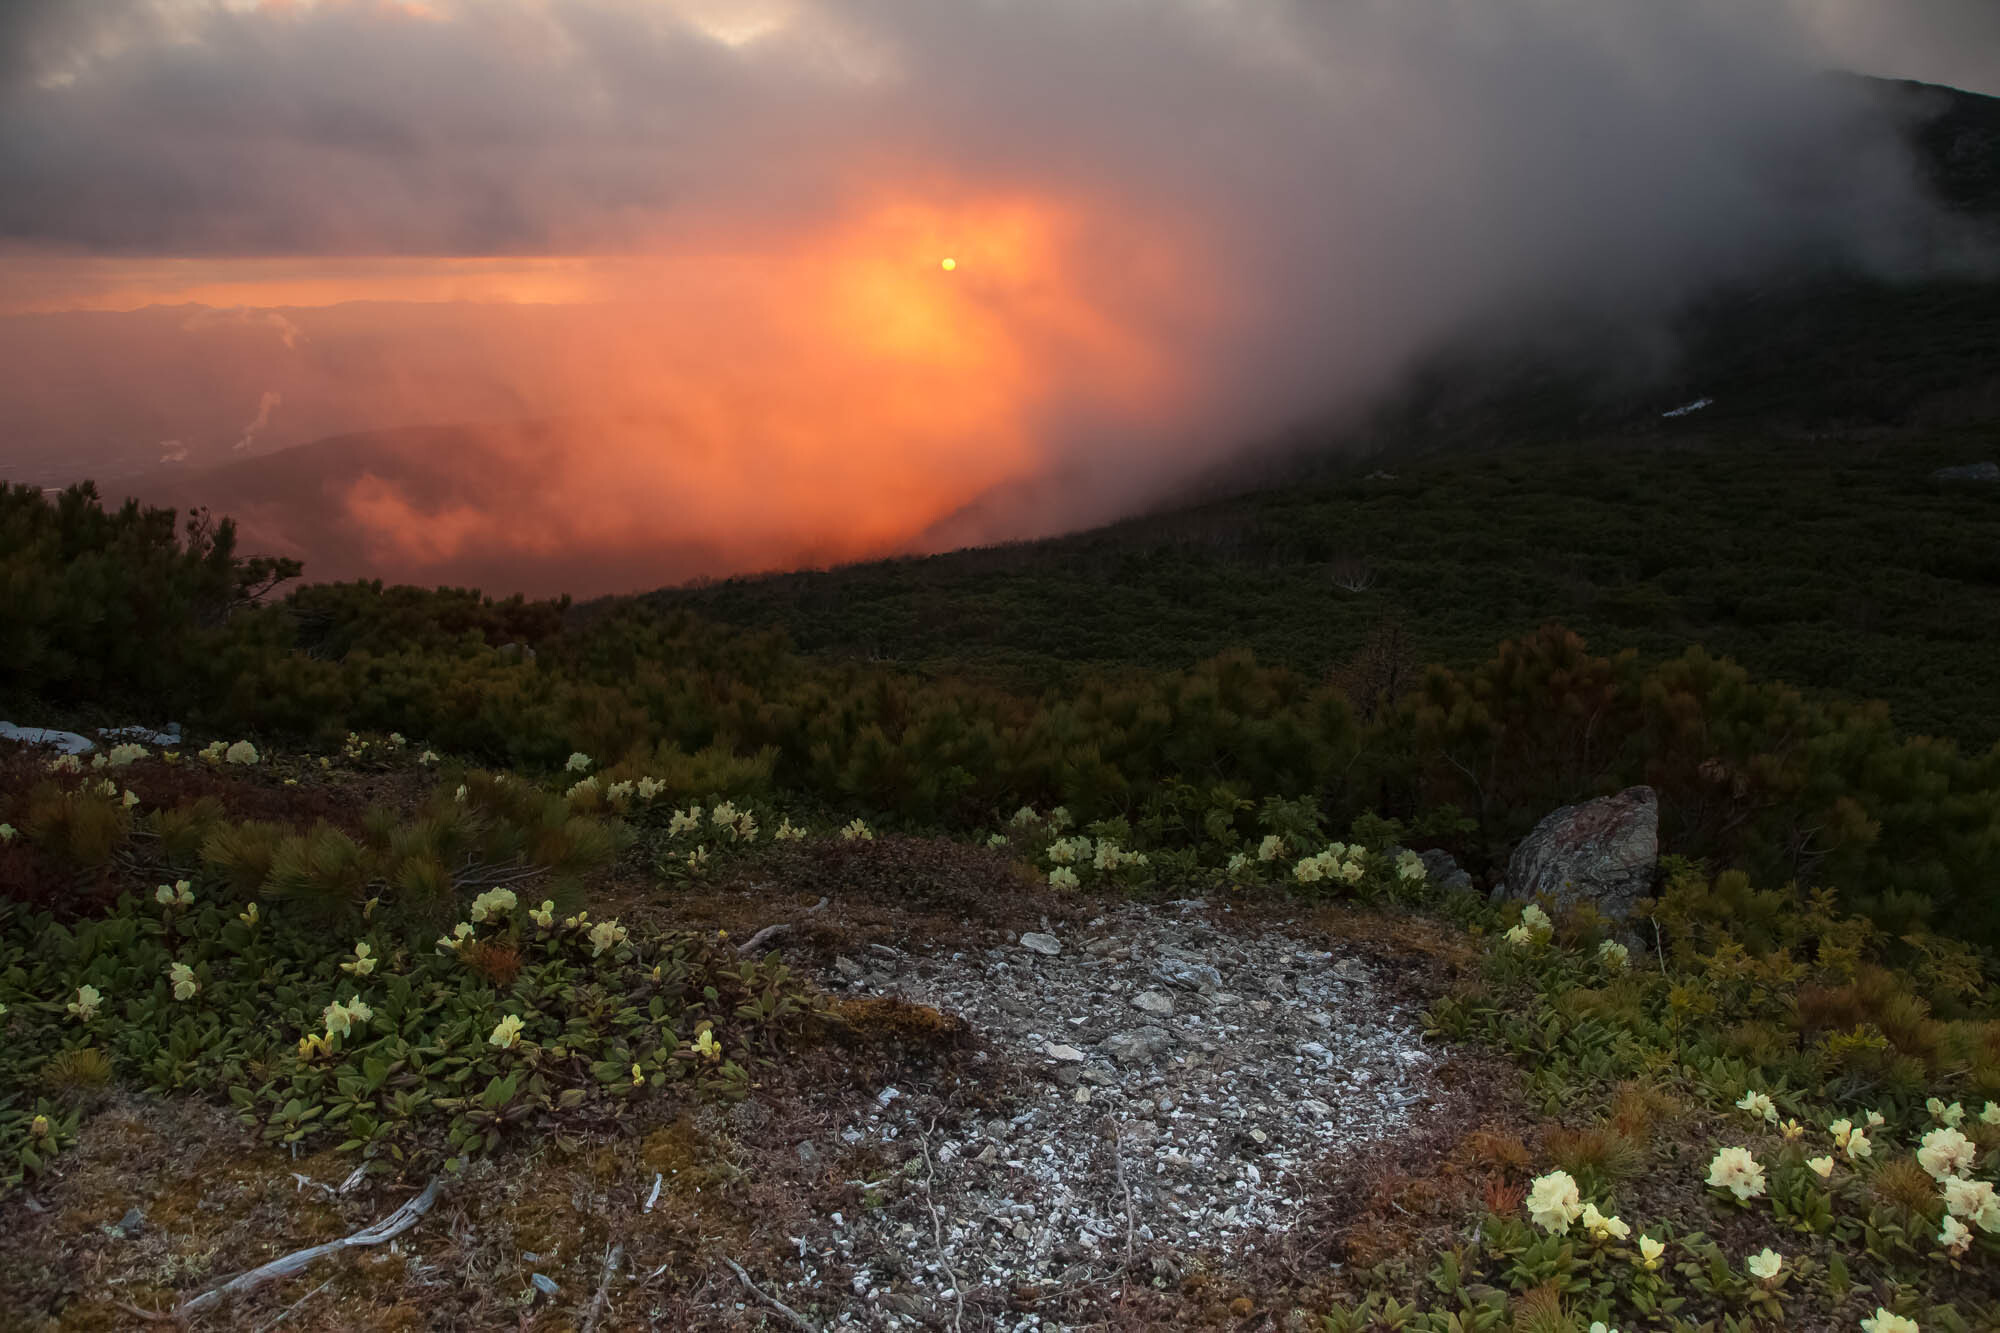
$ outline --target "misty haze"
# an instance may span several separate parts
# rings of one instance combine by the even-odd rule
[[[0,1228],[0,1328],[1195,1331],[1952,1333],[2000,1327],[2000,13],[1992,0],[0,0]]]

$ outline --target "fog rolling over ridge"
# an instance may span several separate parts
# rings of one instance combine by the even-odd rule
[[[140,489],[244,512],[254,539],[305,554],[312,572],[552,590],[628,591],[679,578],[1059,531],[1131,512],[1289,423],[1363,407],[1424,352],[1476,328],[1570,319],[1642,333],[1713,284],[1815,261],[1911,275],[1963,252],[1869,86],[1825,75],[1834,65],[2000,86],[1990,6],[1906,4],[1892,42],[1870,7],[1824,0],[1660,4],[1629,0],[1359,0],[1291,5],[1204,0],[936,4],[935,0],[261,5],[170,0],[77,6],[37,0],[0,16],[0,388],[0,476],[61,471],[65,457],[208,465],[345,431],[482,422],[486,429],[337,441]]]

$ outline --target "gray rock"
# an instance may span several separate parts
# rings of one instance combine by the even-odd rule
[[[1428,881],[1433,887],[1447,892],[1470,891],[1473,887],[1470,875],[1456,861],[1449,852],[1439,849],[1429,849],[1419,854],[1425,869]]]
[[[1047,956],[1055,956],[1060,954],[1062,947],[1060,941],[1051,935],[1037,932],[1026,932],[1019,938],[1021,946],[1033,952]]]
[[[503,657],[516,660],[535,661],[537,652],[530,646],[517,642],[511,642],[497,647],[496,652]]]
[[[1133,997],[1130,1002],[1133,1007],[1150,1014],[1161,1017],[1168,1017],[1174,1015],[1175,1007],[1172,998],[1164,993],[1154,990],[1147,990]]]
[[[818,1150],[810,1140],[802,1140],[795,1147],[796,1155],[801,1163],[808,1166],[816,1164],[819,1158]]]
[[[857,962],[844,956],[834,958],[833,966],[835,971],[845,978],[851,980],[856,980],[864,976],[864,969]]]
[[[1980,463],[1949,467],[1937,470],[1931,474],[1932,480],[1942,482],[2000,483],[2000,463],[1988,461]]]
[[[1052,1059],[1065,1062],[1080,1062],[1086,1057],[1081,1050],[1066,1044],[1057,1044],[1051,1043],[1045,1049],[1045,1054]]]
[[[1506,881],[1510,897],[1527,901],[1542,896],[1563,908],[1589,902],[1604,916],[1615,921],[1628,917],[1636,900],[1651,893],[1658,862],[1658,802],[1653,788],[1641,786],[1607,797],[1558,810],[1543,819],[1512,853]]]
[[[531,1282],[538,1291],[547,1296],[556,1296],[562,1288],[553,1279],[541,1273],[537,1272],[531,1274]]]
[[[118,1233],[126,1237],[138,1236],[144,1229],[145,1219],[143,1211],[135,1206],[128,1210],[116,1227]]]
[[[1130,1064],[1155,1059],[1171,1047],[1173,1038],[1165,1029],[1151,1025],[1146,1025],[1127,1032],[1114,1034],[1103,1039],[1097,1046],[1100,1051],[1123,1064]]]
[[[1214,967],[1202,964],[1192,964],[1178,958],[1166,957],[1156,962],[1154,976],[1168,983],[1206,995],[1212,995],[1221,989],[1222,979],[1220,974]]]

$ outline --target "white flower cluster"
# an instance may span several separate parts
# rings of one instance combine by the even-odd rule
[[[713,807],[710,813],[710,822],[713,827],[728,832],[733,839],[746,843],[754,841],[759,830],[753,813],[747,810],[740,811],[730,802],[725,801]]]
[[[183,963],[175,962],[168,965],[167,973],[172,987],[173,998],[178,1001],[183,1001],[193,998],[198,992],[199,986],[191,967]]]
[[[1508,944],[1518,947],[1546,941],[1553,935],[1553,922],[1540,907],[1531,903],[1523,909],[1521,922],[1507,931],[1503,937]]]
[[[1765,1170],[1747,1148],[1736,1146],[1720,1149],[1710,1163],[1707,1184],[1712,1187],[1729,1190],[1740,1202],[1764,1195],[1766,1188]]]
[[[574,805],[582,797],[596,793],[599,789],[599,784],[596,776],[587,776],[574,784],[565,792],[565,799]]]
[[[614,801],[628,801],[635,797],[643,802],[650,802],[666,789],[666,781],[648,776],[643,776],[635,780],[629,779],[612,783],[606,790],[606,797]]]
[[[628,937],[629,931],[614,919],[593,924],[587,933],[592,947],[592,957],[596,957],[624,942]]]
[[[1058,839],[1050,843],[1045,853],[1046,858],[1052,865],[1065,866],[1088,861],[1092,854],[1092,841],[1088,837],[1078,835]]]
[[[572,752],[565,764],[565,772],[586,773],[593,765],[593,761],[590,756],[581,752]]]
[[[135,743],[123,743],[112,748],[107,755],[98,756],[105,766],[114,768],[127,766],[139,760],[149,758],[149,751],[142,745]]]
[[[1366,861],[1368,854],[1364,848],[1336,842],[1315,855],[1300,859],[1295,865],[1293,871],[1294,878],[1301,883],[1313,883],[1335,879],[1348,884],[1358,883],[1366,874]]]
[[[772,836],[778,841],[800,841],[806,837],[806,831],[802,828],[794,826],[787,817],[781,819],[781,824]]]
[[[202,759],[210,764],[228,763],[234,765],[252,766],[260,763],[261,757],[254,744],[244,739],[227,744],[219,740],[211,743],[199,752]]]
[[[1403,849],[1396,858],[1395,867],[1397,877],[1400,881],[1408,882],[1426,879],[1427,873],[1421,855],[1411,849]]]
[[[1147,866],[1149,859],[1145,853],[1120,849],[1116,842],[1102,838],[1097,844],[1092,863],[1099,872],[1114,872],[1122,869]]]
[[[70,1014],[81,1022],[89,1022],[96,1016],[103,1000],[103,996],[96,987],[86,984],[78,987],[76,999],[68,1004],[67,1009]]]
[[[1736,1106],[1767,1122],[1775,1124],[1779,1119],[1778,1111],[1768,1094],[1752,1090],[1745,1093],[1743,1097],[1736,1102]]]
[[[843,840],[851,842],[860,841],[872,841],[874,836],[867,824],[861,819],[857,817],[841,829],[840,835]]]
[[[327,1039],[348,1036],[355,1024],[367,1024],[374,1016],[372,1009],[357,994],[344,1004],[336,1000],[324,1008],[322,1017]]]
[[[486,890],[475,897],[468,911],[469,919],[476,924],[482,924],[491,919],[502,918],[512,913],[519,903],[514,891],[503,888]]]
[[[1048,882],[1051,888],[1059,890],[1070,890],[1080,887],[1080,881],[1075,871],[1067,866],[1057,866],[1048,872]]]

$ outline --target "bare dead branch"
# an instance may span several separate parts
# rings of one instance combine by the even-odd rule
[[[758,1286],[738,1263],[727,1256],[723,1256],[723,1261],[737,1276],[745,1288],[803,1333],[822,1333],[817,1326]]]

